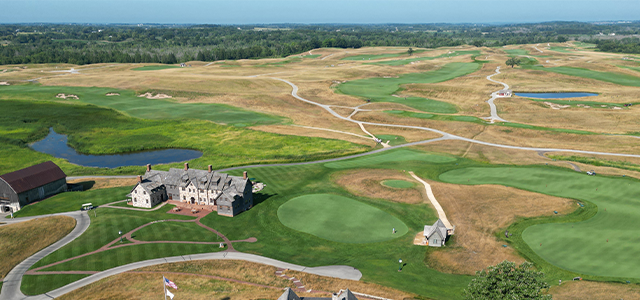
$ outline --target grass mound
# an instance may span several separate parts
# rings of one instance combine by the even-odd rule
[[[369,243],[390,240],[401,236],[408,232],[408,228],[403,222],[391,215],[377,208],[346,197],[328,194],[313,194],[293,198],[278,208],[278,218],[287,227],[314,235],[332,241],[347,243]],[[394,235],[392,231],[394,227],[398,231]]]
[[[382,182],[382,184],[389,187],[402,189],[411,188],[415,186],[415,184],[411,182],[403,180],[386,180]]]
[[[436,83],[445,81],[469,74],[478,70],[481,65],[476,63],[450,63],[437,70],[424,73],[415,73],[405,74],[392,78],[370,78],[351,81],[338,85],[338,91],[344,94],[369,99],[374,102],[386,102],[399,103],[423,111],[441,113],[453,113],[457,112],[455,105],[445,102],[418,97],[399,97],[393,96],[396,92],[400,91],[400,86],[406,84],[415,84]]]

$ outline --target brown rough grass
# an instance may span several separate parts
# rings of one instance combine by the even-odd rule
[[[357,170],[350,170],[333,174],[333,179],[336,183],[355,195],[373,198],[389,200],[389,201],[416,204],[424,201],[426,195],[423,195],[424,189],[410,176],[400,171],[381,169],[359,169]],[[389,187],[382,185],[382,181],[391,179],[411,181],[417,184],[414,188],[401,189]]]
[[[640,288],[636,285],[613,283],[582,281],[575,281],[571,282],[563,282],[561,286],[555,286],[550,289],[550,292],[555,300],[590,300],[613,299],[640,299]]]
[[[472,274],[476,271],[505,260],[520,262],[524,260],[511,248],[504,248],[500,242],[494,237],[494,231],[507,226],[519,217],[529,217],[545,215],[552,215],[554,210],[563,213],[569,212],[574,209],[575,205],[572,200],[534,193],[502,186],[492,185],[466,186],[430,181],[433,192],[446,213],[451,223],[456,226],[454,246],[440,251],[433,251],[428,258],[428,265],[444,272]]]
[[[0,257],[3,257],[0,261],[0,281],[6,276],[11,269],[25,259],[62,238],[72,231],[76,223],[74,218],[63,216],[55,216],[27,221],[15,224],[0,226]]]

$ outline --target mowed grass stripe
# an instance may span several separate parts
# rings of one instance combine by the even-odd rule
[[[450,63],[437,70],[423,73],[415,73],[403,74],[396,78],[370,78],[351,81],[338,85],[338,91],[344,94],[358,97],[368,99],[375,102],[386,102],[399,103],[423,111],[441,113],[453,113],[457,112],[455,105],[448,103],[420,97],[395,97],[394,94],[400,90],[400,86],[406,84],[415,84],[436,83],[449,80],[478,71],[481,65],[476,63]]]
[[[367,243],[380,242],[400,237],[408,232],[408,228],[402,221],[379,209],[346,197],[329,194],[313,194],[293,198],[278,208],[278,218],[287,227],[314,235],[328,240],[345,243]],[[392,231],[394,227],[397,231],[394,235]]]
[[[195,223],[169,222],[163,222],[150,225],[139,230],[133,233],[132,237],[137,240],[142,241],[167,241],[169,236],[171,241],[183,241],[206,242],[217,242],[221,241],[218,235],[199,226]],[[168,234],[168,232],[176,232],[180,234]]]
[[[597,176],[591,176],[566,170],[530,167],[512,167],[483,168],[475,167],[450,171],[440,175],[440,179],[446,182],[462,184],[500,184],[551,195],[588,201],[598,206],[598,212],[594,217],[582,222],[574,223],[556,223],[536,225],[524,230],[522,237],[535,253],[549,262],[564,269],[584,274],[628,278],[640,278],[640,262],[636,258],[636,253],[640,253],[640,236],[636,230],[640,225],[640,199],[637,195],[640,188],[640,181],[628,178],[616,178]]]
[[[36,295],[43,294],[61,287],[73,282],[74,282],[91,275],[79,274],[58,274],[56,275],[27,275],[23,276],[21,286],[21,291],[26,295]]]

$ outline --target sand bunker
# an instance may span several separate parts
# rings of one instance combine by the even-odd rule
[[[589,108],[590,108],[592,107],[587,105],[581,104],[577,104],[578,107]]]
[[[565,108],[569,108],[571,106],[569,105],[561,105],[549,102],[542,102],[546,105],[550,106],[550,108],[558,110],[561,109]]]
[[[0,82],[0,85],[5,86],[11,85],[7,82]]]
[[[67,98],[79,99],[79,97],[77,95],[69,94],[60,93],[56,95],[56,98],[69,99]]]
[[[118,93],[107,93],[106,96],[120,96],[120,94]]]
[[[137,96],[140,97],[144,97],[148,99],[160,99],[171,98],[173,97],[165,94],[156,94],[155,97],[152,93],[148,92],[147,93]]]
[[[612,109],[620,110],[623,108],[619,107],[612,107]]]

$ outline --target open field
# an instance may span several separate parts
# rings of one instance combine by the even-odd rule
[[[640,77],[638,77],[620,73],[606,72],[600,72],[592,70],[580,68],[570,67],[552,67],[548,68],[538,67],[530,67],[535,70],[540,70],[573,76],[586,78],[609,82],[616,84],[628,86],[640,87]]]
[[[0,226],[0,256],[4,258],[0,262],[0,281],[8,274],[11,269],[25,259],[67,235],[75,226],[75,219],[68,217],[58,216],[54,217],[43,218],[16,224]]]
[[[360,202],[345,197],[329,194],[312,194],[293,198],[278,208],[278,217],[285,226],[323,238],[341,243],[370,243],[386,241],[404,235],[408,230],[405,224],[396,218],[374,207],[365,205]],[[391,232],[394,227],[397,232]]]
[[[449,58],[464,55],[479,55],[481,51],[475,50],[469,51],[455,51],[439,55],[440,56],[426,57],[418,57],[407,59],[387,61],[375,62],[370,64],[372,64],[394,66],[400,66],[410,64],[416,62],[428,60],[432,60],[440,58]]]
[[[149,65],[147,66],[135,68],[131,69],[134,71],[154,71],[166,69],[175,68],[179,68],[179,66],[169,65]]]
[[[471,73],[478,70],[479,65],[471,63],[450,63],[438,70],[425,73],[415,73],[405,74],[395,78],[373,78],[351,81],[338,85],[338,91],[344,94],[364,98],[370,99],[375,102],[388,102],[399,103],[423,111],[441,113],[455,113],[457,110],[453,105],[428,99],[417,97],[407,97],[398,95],[394,96],[399,90],[401,85],[411,83],[435,83],[448,80]]]

